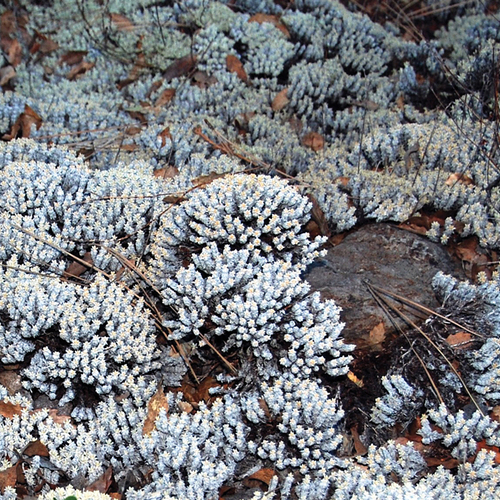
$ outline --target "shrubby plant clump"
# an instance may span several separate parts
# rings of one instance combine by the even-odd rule
[[[339,306],[311,291],[303,276],[307,266],[323,253],[325,238],[309,234],[313,194],[334,230],[343,231],[366,219],[403,221],[423,208],[448,211],[445,225],[433,224],[427,235],[445,244],[452,235],[476,235],[485,248],[498,248],[498,122],[495,118],[499,39],[498,20],[480,4],[452,9],[430,42],[407,41],[393,24],[380,25],[332,0],[296,0],[288,5],[268,0],[153,2],[52,2],[50,6],[27,2],[0,8],[4,36],[0,65],[16,75],[3,81],[0,108],[0,262],[0,367],[18,370],[22,390],[0,386],[0,472],[22,469],[24,494],[46,498],[110,498],[107,494],[85,491],[111,467],[119,493],[130,499],[203,499],[217,497],[222,486],[240,486],[242,479],[265,467],[274,471],[266,492],[256,491],[253,498],[347,499],[356,498],[492,498],[500,486],[498,454],[500,431],[491,411],[498,402],[500,276],[475,286],[438,273],[433,284],[450,316],[475,306],[471,322],[481,336],[462,358],[463,382],[443,362],[431,368],[450,397],[446,406],[403,372],[390,371],[381,381],[382,395],[374,402],[361,439],[369,450],[358,458],[349,450],[342,391],[354,348],[343,341]],[[451,469],[428,465],[423,448],[396,434],[419,416],[422,447],[434,442],[458,461]],[[211,374],[213,387],[198,401],[188,400],[186,387]],[[6,484],[0,498],[15,499],[21,492]],[[433,86],[440,86],[439,104],[432,101]],[[27,448],[39,441],[39,451],[26,456]],[[466,383],[471,407],[462,405]]]

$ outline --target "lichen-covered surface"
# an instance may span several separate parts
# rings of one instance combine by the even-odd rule
[[[20,0],[0,5],[0,498],[54,498],[197,499],[228,498],[334,500],[375,498],[492,499],[500,487],[500,275],[495,269],[500,243],[500,169],[498,87],[500,43],[500,13],[495,2],[393,2],[374,9],[376,2],[339,2],[331,0],[136,1]],[[367,345],[355,347],[345,336],[339,303],[312,290],[305,275],[321,262],[333,265],[323,245],[368,222],[405,223],[470,262],[475,283],[455,276],[430,253],[425,255],[437,272],[431,281],[440,312],[389,335],[372,330]]]

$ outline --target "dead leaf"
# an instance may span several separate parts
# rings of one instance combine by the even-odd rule
[[[320,235],[330,237],[331,233],[327,219],[316,198],[312,194],[308,193],[307,195],[308,199],[312,202],[312,206],[311,215],[312,219],[317,225],[319,229]]]
[[[287,28],[280,20],[278,16],[274,15],[261,13],[257,13],[249,18],[248,22],[256,22],[261,24],[266,22],[272,24],[284,34],[287,39],[290,39],[290,34]]]
[[[172,135],[171,135],[169,127],[165,127],[158,135],[158,137],[161,138],[161,147],[164,147],[166,144],[166,139],[170,139],[168,140],[172,141]]]
[[[323,149],[325,143],[324,139],[322,135],[316,132],[310,132],[306,133],[302,139],[302,143],[305,147],[309,147],[311,149],[316,152]]]
[[[60,47],[59,46],[56,42],[51,39],[47,37],[43,36],[42,42],[40,43],[39,50],[42,54],[47,54],[56,50]]]
[[[290,101],[287,96],[288,88],[285,88],[279,92],[275,97],[272,102],[271,107],[273,111],[278,112],[285,108],[289,103]]]
[[[11,140],[18,137],[20,131],[21,133],[20,137],[25,138],[29,138],[31,133],[31,128],[34,123],[37,130],[41,127],[42,123],[42,119],[31,107],[26,104],[25,107],[24,112],[20,114],[16,121],[13,125],[9,134],[5,134],[2,138],[5,140]]]
[[[206,175],[203,175],[199,176],[191,180],[191,183],[196,186],[202,186],[210,184],[210,183],[219,178],[221,178],[227,175],[227,173],[223,173],[221,174],[213,172],[210,173]]]
[[[471,343],[472,338],[472,334],[462,331],[461,331],[450,335],[445,339],[448,344],[456,348],[463,348],[467,346],[463,344]]]
[[[350,428],[351,432],[351,433],[353,440],[354,447],[357,455],[364,455],[368,452],[368,448],[364,445],[360,439],[358,431],[356,426],[354,426]]]
[[[191,55],[187,55],[174,61],[174,62],[169,65],[163,74],[163,78],[168,82],[175,78],[185,76],[192,72],[196,65],[197,60],[195,56]]]
[[[150,433],[155,428],[155,424],[156,420],[159,415],[163,407],[168,414],[169,407],[167,399],[165,395],[162,387],[160,386],[155,394],[151,398],[148,403],[148,412],[147,417],[144,424],[142,434],[145,435]]]
[[[474,184],[474,181],[469,177],[465,175],[458,173],[451,173],[445,182],[446,185],[451,186],[456,184],[457,183],[468,185]]]
[[[212,75],[210,75],[205,71],[201,71],[199,70],[194,72],[193,76],[192,76],[194,84],[195,85],[202,89],[205,89],[217,83],[218,81],[216,77]]]
[[[500,405],[494,406],[490,414],[490,417],[494,420],[498,422],[500,422]]]
[[[68,66],[73,66],[82,62],[84,57],[86,56],[88,52],[86,51],[79,51],[73,50],[75,51],[69,51],[64,54],[60,57],[59,62],[60,65],[65,64],[70,65]]]
[[[131,32],[135,30],[136,26],[126,16],[116,13],[110,13],[111,20],[116,27],[120,31]]]
[[[63,278],[71,278],[78,277],[85,271],[89,270],[89,267],[77,261],[73,261],[67,268],[63,273]],[[88,264],[93,265],[93,261],[90,252],[86,252],[81,260],[88,263]]]
[[[169,165],[169,166],[159,169],[154,172],[154,177],[166,179],[172,178],[176,177],[179,173],[179,170],[174,166]]]
[[[372,328],[369,334],[369,344],[372,346],[379,346],[384,342],[386,334],[384,321],[382,321]]]
[[[113,471],[110,465],[106,470],[101,476],[88,486],[86,488],[87,491],[96,491],[105,494],[110,487],[113,481]]]
[[[8,390],[9,395],[13,395],[19,392],[23,388],[21,380],[22,380],[21,375],[17,371],[7,370],[0,373],[0,384],[4,386]]]
[[[87,61],[83,61],[78,64],[74,66],[66,76],[68,80],[72,81],[76,79],[84,74],[95,66],[95,64]]]
[[[163,91],[160,95],[155,102],[154,106],[157,107],[161,107],[170,102],[174,97],[177,91],[173,88],[169,88],[164,90]]]
[[[0,68],[0,86],[3,86],[7,84],[10,80],[16,76],[16,72],[13,66],[9,65],[4,67]]]
[[[181,410],[182,411],[189,414],[190,413],[193,411],[193,406],[189,403],[184,401],[180,401],[178,404],[178,406]]]
[[[248,76],[244,68],[242,63],[236,55],[230,54],[226,56],[226,66],[229,71],[236,74],[241,81],[248,82]]]
[[[6,55],[7,60],[11,65],[15,67],[21,63],[22,59],[22,49],[21,45],[18,40],[7,37],[2,37],[1,46]]]
[[[49,409],[49,416],[54,422],[54,423],[62,425],[68,422],[72,423],[72,418],[68,415],[59,414],[57,409]]]
[[[356,385],[361,388],[364,387],[364,382],[360,379],[351,371],[350,370],[347,374],[347,378],[353,382]]]
[[[35,456],[35,455],[47,457],[49,456],[49,451],[45,445],[39,440],[36,440],[28,445],[24,450],[23,454],[29,456]]]
[[[266,468],[262,468],[247,478],[247,479],[260,481],[269,486],[270,483],[272,479],[276,474],[276,472],[272,469]]]
[[[172,204],[179,203],[185,201],[186,201],[187,198],[177,195],[168,195],[163,198],[163,202],[166,203]]]
[[[463,261],[472,262],[474,261],[478,254],[477,249],[478,245],[478,241],[477,237],[473,236],[462,240],[458,245],[457,243],[456,252],[457,256]]]
[[[4,493],[6,487],[15,487],[17,480],[17,465],[14,465],[0,472],[0,493]]]
[[[6,418],[12,418],[16,415],[21,415],[22,413],[22,407],[18,404],[14,404],[9,402],[1,401],[0,402],[0,415],[1,415]]]

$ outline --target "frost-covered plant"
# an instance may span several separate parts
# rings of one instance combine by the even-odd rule
[[[23,373],[25,388],[39,390],[54,400],[58,395],[60,406],[77,398],[79,404],[85,404],[79,391],[84,391],[85,386],[99,397],[114,392],[118,394],[128,391],[139,405],[148,400],[155,391],[156,381],[151,372],[159,368],[158,358],[160,353],[156,345],[152,324],[142,301],[137,301],[133,294],[124,292],[118,285],[110,283],[99,275],[89,287],[68,283],[63,283],[54,278],[29,275],[29,269],[0,269],[0,307],[5,323],[0,326],[0,341],[3,363],[13,363],[23,361],[28,353],[35,351]]]
[[[444,404],[441,404],[439,409],[431,410],[421,418],[422,427],[418,432],[423,436],[423,443],[427,444],[432,442],[439,441],[445,446],[451,449],[451,455],[461,461],[465,460],[476,453],[478,442],[485,440],[488,445],[498,446],[500,443],[500,425],[488,416],[483,415],[481,411],[477,410],[472,413],[460,410],[455,414],[450,413]],[[431,427],[431,420],[439,430],[435,428]]]
[[[378,397],[372,410],[371,419],[377,426],[388,427],[395,425],[397,422],[408,423],[414,418],[415,408],[418,404],[418,400],[423,397],[423,392],[419,389],[413,387],[400,375],[382,376],[382,382],[385,392],[382,397]]]

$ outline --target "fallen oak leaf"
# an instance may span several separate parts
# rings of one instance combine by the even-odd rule
[[[156,420],[160,413],[161,409],[165,409],[168,414],[169,408],[168,402],[162,387],[160,386],[157,391],[150,399],[148,403],[148,410],[146,419],[143,426],[142,434],[144,435],[148,434],[154,430]]]
[[[113,481],[113,471],[110,465],[103,474],[88,486],[86,488],[87,491],[96,491],[105,494],[110,487]]]
[[[241,61],[237,56],[229,53],[226,57],[226,66],[229,72],[235,73],[241,81],[248,82],[248,76],[245,70]]]
[[[23,454],[24,455],[32,457],[33,456],[39,456],[48,457],[49,455],[49,451],[47,447],[38,439],[38,440],[32,442],[24,449]]]
[[[17,464],[16,464],[0,472],[0,491],[3,495],[7,487],[14,487],[17,482]]]
[[[120,31],[131,32],[135,30],[136,28],[132,21],[125,16],[121,14],[115,13],[110,13],[110,17],[112,22],[116,27]]]
[[[285,108],[289,103],[290,101],[287,96],[288,90],[288,88],[285,88],[279,92],[274,98],[272,102],[271,107],[273,111],[278,112]]]
[[[174,97],[176,93],[176,89],[174,88],[167,88],[162,92],[155,102],[154,107],[161,107],[170,102]]]
[[[215,180],[226,176],[229,173],[225,173],[219,174],[220,173],[211,172],[210,174],[204,175],[199,176],[191,180],[192,184],[198,187],[204,186],[209,184]]]
[[[164,167],[154,171],[154,177],[159,178],[167,179],[176,177],[179,173],[179,170],[174,166],[170,166]],[[179,198],[178,196],[177,199]]]
[[[32,125],[35,125],[38,131],[42,125],[43,120],[31,107],[26,104],[24,111],[20,116],[20,124],[23,138],[30,138]]]
[[[87,61],[82,61],[73,68],[68,73],[66,76],[67,80],[74,81],[80,76],[84,74],[95,66],[95,64]]]
[[[302,139],[302,143],[304,146],[309,148],[316,152],[323,149],[325,144],[324,137],[320,134],[316,132],[307,132]]]
[[[269,23],[273,25],[284,34],[287,39],[290,39],[290,34],[287,28],[280,20],[278,16],[270,14],[258,13],[249,18],[248,22],[256,22],[259,24],[265,23]]]
[[[262,468],[256,472],[246,478],[246,480],[256,480],[261,482],[268,486],[269,486],[270,483],[272,479],[276,474],[276,473],[273,469],[267,468]]]
[[[90,265],[86,266],[80,262],[75,261],[71,263],[63,273],[62,277],[66,279],[71,278],[78,277],[84,272],[88,270],[93,265],[93,261],[90,252],[86,252],[83,257],[82,260]]]
[[[0,68],[0,86],[3,86],[7,84],[10,80],[16,76],[16,72],[13,66],[9,65],[2,68]]]
[[[69,51],[62,55],[59,60],[59,65],[66,64],[69,66],[73,66],[82,62],[84,57],[86,56],[88,52],[83,50],[72,50],[74,51]]]
[[[1,415],[6,418],[12,418],[16,415],[21,415],[22,413],[23,408],[19,404],[15,404],[8,402],[4,401],[0,401],[0,415]]]
[[[449,345],[456,348],[463,349],[466,345],[472,341],[472,334],[462,331],[454,334],[449,335],[445,340]]]
[[[162,76],[169,83],[172,79],[187,75],[192,72],[196,65],[197,60],[196,56],[190,54],[181,58],[177,59],[167,67]]]

